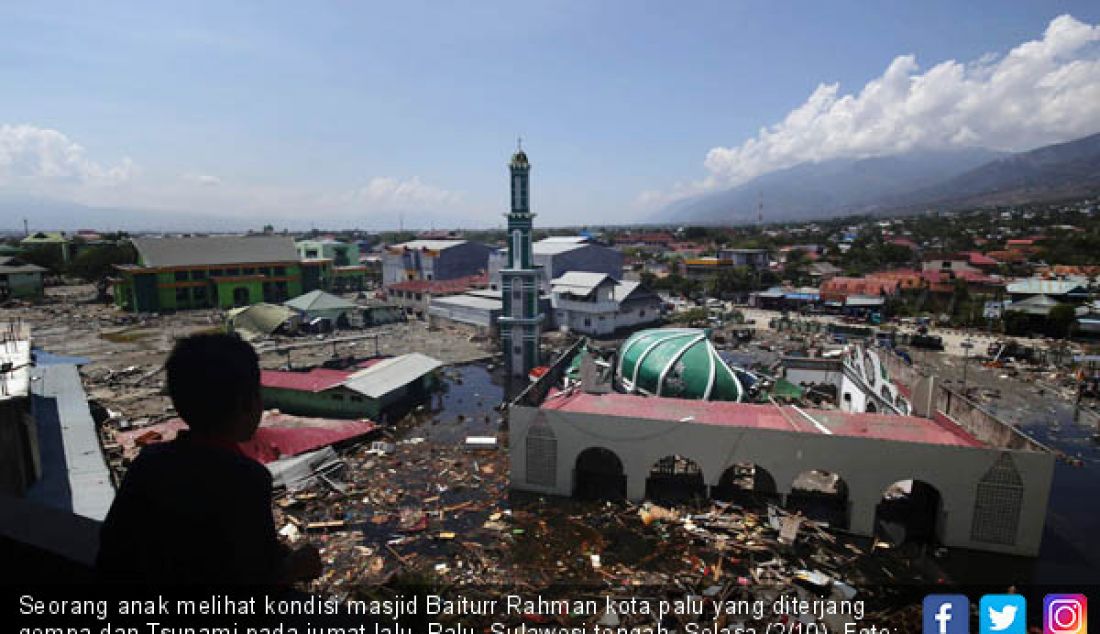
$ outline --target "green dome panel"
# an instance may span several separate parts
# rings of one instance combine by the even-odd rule
[[[618,382],[626,391],[673,398],[733,401],[740,401],[744,390],[733,372],[721,358],[711,342],[705,329],[654,329],[639,331],[625,341],[619,351],[617,374]]]

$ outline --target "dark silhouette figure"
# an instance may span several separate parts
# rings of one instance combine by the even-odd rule
[[[102,528],[97,570],[107,580],[133,582],[203,584],[284,584],[317,577],[322,569],[317,549],[309,545],[291,551],[278,541],[272,514],[272,478],[265,467],[240,452],[237,443],[253,437],[262,416],[258,357],[250,345],[234,336],[202,334],[178,341],[166,363],[168,390],[175,409],[189,427],[173,441],[145,447],[127,472]]]

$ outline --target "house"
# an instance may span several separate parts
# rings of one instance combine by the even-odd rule
[[[817,261],[810,264],[807,269],[807,273],[811,278],[819,283],[833,278],[840,274],[843,270],[831,263],[826,261]]]
[[[62,262],[68,263],[71,253],[70,251],[71,241],[63,232],[46,232],[40,231],[31,234],[20,240],[20,245],[27,250],[46,247],[52,247],[58,249],[62,258]]]
[[[497,327],[497,321],[503,309],[503,301],[500,291],[482,290],[432,298],[428,310],[430,324],[437,324],[440,319],[474,326],[492,337]]]
[[[385,288],[406,281],[439,281],[466,278],[484,273],[488,264],[491,248],[484,244],[463,240],[414,240],[408,242],[386,247],[382,255],[382,281]]]
[[[618,281],[605,274],[572,271],[552,281],[552,307],[555,324],[571,331],[592,335],[608,335],[622,329],[660,321],[662,301],[659,296],[633,281]]]
[[[1059,302],[1078,303],[1088,300],[1087,280],[1074,279],[1052,280],[1037,278],[1028,278],[1008,284],[1006,288],[1007,293],[1011,296],[1014,303],[1032,297],[1042,295]]]
[[[378,419],[387,408],[401,401],[426,395],[435,382],[434,373],[443,364],[438,360],[419,353],[410,353],[396,357],[372,361],[364,368],[354,371],[315,368],[306,372],[261,370],[261,394],[265,408],[276,408],[283,412],[301,415],[340,418],[363,418]]]
[[[35,264],[28,263],[16,257],[6,256],[0,256],[0,300],[11,298],[34,298],[43,296],[43,276],[48,270]]]
[[[687,258],[682,261],[682,274],[690,279],[704,279],[716,276],[719,272],[740,267],[745,267],[755,270],[760,270],[768,268],[770,261],[770,253],[765,249],[718,249],[716,256],[706,256],[691,258]]]
[[[537,267],[541,267],[539,274],[539,293],[549,294],[551,281],[571,271],[597,273],[605,274],[615,280],[622,279],[624,256],[619,250],[591,242],[587,236],[555,236],[534,242],[532,246],[533,263]],[[500,289],[500,271],[507,259],[507,250],[497,250],[489,260],[490,287],[494,289]]]
[[[939,256],[934,256],[926,257],[922,263],[922,271],[934,271],[955,274],[962,272],[978,273],[982,272],[979,268],[971,264],[971,259],[969,255],[963,254],[961,255]]]
[[[301,260],[316,261],[323,261],[323,278],[320,284],[322,288],[339,291],[348,290],[362,290],[366,285],[368,266],[360,262],[360,251],[358,245],[346,243],[331,239],[303,240],[295,243],[295,247]]]
[[[392,304],[401,308],[407,312],[417,315],[426,315],[433,298],[448,296],[459,295],[471,290],[485,288],[487,281],[485,274],[479,274],[460,278],[445,280],[424,280],[420,279],[394,283],[385,288],[386,299]]]
[[[116,266],[117,275],[112,281],[116,306],[128,311],[152,312],[215,307],[225,308],[245,306],[259,302],[277,303],[318,287],[322,276],[314,263],[300,261],[292,239],[285,236],[254,235],[159,238],[134,238],[132,242],[137,252],[137,264]]]
[[[303,324],[312,325],[320,321],[326,321],[333,326],[346,327],[359,322],[358,305],[353,302],[320,290],[315,290],[284,302],[284,306],[293,310],[301,316]]]
[[[884,296],[897,294],[899,284],[896,280],[888,279],[843,277],[838,276],[821,284],[820,295],[823,301],[843,302],[850,296]]]
[[[258,338],[269,336],[277,332],[292,333],[297,331],[301,322],[301,317],[295,311],[284,306],[269,304],[262,302],[249,306],[232,309],[227,312],[226,327],[227,332],[238,334],[241,338],[247,341]]]

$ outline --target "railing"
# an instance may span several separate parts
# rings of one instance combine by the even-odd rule
[[[585,342],[586,338],[580,338],[562,353],[554,362],[548,371],[527,387],[514,399],[509,403],[509,407],[520,405],[521,406],[538,407],[545,399],[550,389],[561,381],[574,356]]]

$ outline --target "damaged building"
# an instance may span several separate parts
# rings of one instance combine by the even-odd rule
[[[934,542],[951,547],[1034,556],[1040,547],[1055,458],[1047,448],[980,410],[960,410],[949,392],[929,381],[911,387],[915,404],[908,415],[898,413],[896,396],[866,393],[863,411],[745,403],[738,372],[712,352],[705,330],[640,331],[616,352],[612,361],[582,358],[579,384],[543,386],[544,399],[518,400],[510,409],[512,488],[543,494],[644,500],[677,493],[680,499],[706,499],[741,494],[795,510],[857,535],[871,536],[890,518],[889,503],[905,496],[911,503],[904,517],[910,534],[925,533]],[[854,358],[834,366],[839,373],[885,373],[883,365]],[[553,382],[574,359],[562,358],[542,380]],[[882,408],[871,413],[869,403],[881,403]]]

